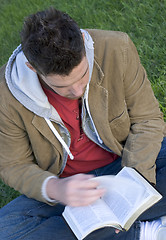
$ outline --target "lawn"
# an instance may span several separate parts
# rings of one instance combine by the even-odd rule
[[[58,9],[66,12],[77,21],[81,28],[95,28],[120,31],[126,32],[132,39],[136,46],[142,63],[146,70],[152,85],[155,94],[160,104],[160,106],[164,114],[166,120],[166,37],[166,0],[145,0],[147,1],[139,0],[72,0],[68,1],[60,0],[47,0],[43,1],[39,0],[0,0],[0,66],[4,64],[8,59],[12,52],[20,42],[19,32],[20,32],[24,18],[28,15],[37,11],[53,6]],[[12,199],[19,195],[19,194],[0,181],[0,208]]]

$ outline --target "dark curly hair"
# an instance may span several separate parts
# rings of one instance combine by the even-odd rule
[[[31,15],[25,20],[21,34],[21,39],[22,49],[25,55],[29,62],[35,69],[37,73],[41,74],[45,76],[49,74],[69,75],[73,68],[79,64],[85,54],[85,50],[83,38],[80,29],[75,21],[67,14],[55,9],[52,7],[48,9]]]

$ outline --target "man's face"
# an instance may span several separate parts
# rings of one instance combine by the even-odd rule
[[[43,82],[50,88],[56,92],[58,94],[64,97],[71,99],[78,99],[83,96],[84,93],[89,80],[89,65],[86,57],[83,57],[83,58],[80,64],[73,69],[71,73],[67,76],[65,76],[54,74],[50,74],[45,77],[46,76],[39,76],[41,77]]]

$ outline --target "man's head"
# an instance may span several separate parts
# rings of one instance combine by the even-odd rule
[[[85,52],[84,43],[83,39],[82,34],[78,26],[74,20],[66,14],[59,11],[51,7],[50,9],[34,14],[28,17],[25,22],[23,29],[21,33],[22,47],[23,51],[29,62],[39,75],[46,76],[50,74],[55,74],[65,76],[69,75],[74,68],[79,65],[85,56]]]

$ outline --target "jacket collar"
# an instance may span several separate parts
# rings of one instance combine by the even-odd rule
[[[100,85],[102,82],[104,77],[104,73],[96,59],[95,57],[94,59],[94,63],[92,77],[91,82],[92,84],[96,84]]]

